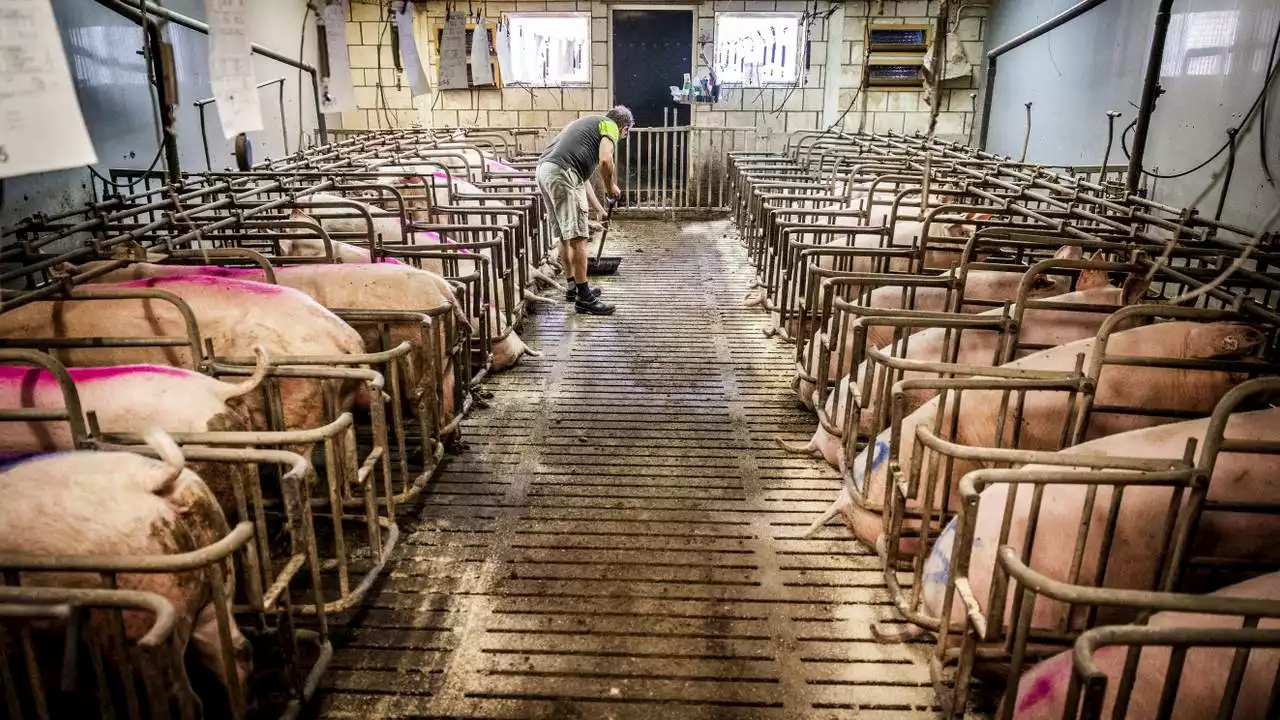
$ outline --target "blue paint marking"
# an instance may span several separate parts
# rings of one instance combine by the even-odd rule
[[[19,465],[42,458],[65,454],[61,452],[0,452],[0,472],[8,471]]]
[[[945,586],[949,576],[949,569],[957,519],[953,518],[944,529],[932,547],[923,576],[924,583]]]
[[[871,471],[878,469],[887,459],[889,454],[889,446],[884,441],[877,439],[870,448],[864,449],[855,460],[854,471],[854,484],[857,489],[862,491],[865,477],[865,460],[868,449],[873,449]]]

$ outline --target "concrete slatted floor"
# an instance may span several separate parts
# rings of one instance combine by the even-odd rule
[[[835,525],[813,541],[798,536],[836,494],[837,476],[820,462],[789,456],[776,446],[774,438],[806,439],[815,422],[790,395],[791,348],[762,336],[760,311],[739,309],[752,274],[729,222],[617,222],[609,241],[624,259],[620,274],[600,283],[621,309],[610,319],[576,315],[569,304],[538,308],[521,335],[545,354],[491,380],[492,401],[466,422],[467,452],[451,459],[412,516],[402,520],[407,538],[367,609],[353,617],[316,706],[321,717],[680,718],[926,718],[935,714],[923,646],[879,645],[871,638],[870,622],[893,618],[876,559]]]

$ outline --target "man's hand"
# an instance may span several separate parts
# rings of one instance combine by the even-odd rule
[[[608,189],[607,192],[608,197],[613,200],[620,198],[621,192],[620,188],[615,184],[611,184]]]

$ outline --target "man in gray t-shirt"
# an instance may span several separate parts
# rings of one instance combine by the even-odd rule
[[[615,311],[615,306],[600,299],[600,288],[590,288],[587,279],[588,205],[592,207],[603,220],[604,210],[595,195],[590,180],[598,165],[609,200],[615,201],[619,196],[614,158],[617,143],[627,135],[634,122],[631,112],[625,106],[617,106],[604,115],[585,116],[567,125],[551,142],[539,160],[536,173],[537,181],[561,241],[574,283],[566,299],[574,299],[576,310],[581,313],[608,315]]]

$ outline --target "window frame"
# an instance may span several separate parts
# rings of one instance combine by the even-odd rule
[[[721,85],[727,87],[746,89],[757,89],[785,87],[793,87],[801,82],[802,76],[797,62],[792,64],[794,75],[790,80],[770,80],[749,84],[744,80],[726,80],[716,64],[720,39],[722,17],[753,18],[786,18],[794,20],[796,27],[796,43],[793,49],[794,56],[798,61],[802,53],[806,37],[806,25],[803,12],[793,11],[721,11],[714,14],[713,37],[712,51],[713,55],[711,64]]]
[[[592,17],[590,11],[511,11],[502,13],[502,21],[507,26],[508,40],[510,44],[513,21],[522,18],[555,19],[572,19],[585,20],[584,57],[584,79],[552,82],[541,78],[535,81],[519,79],[503,70],[504,86],[510,86],[530,88],[574,88],[591,87]],[[510,53],[514,58],[514,47]]]

